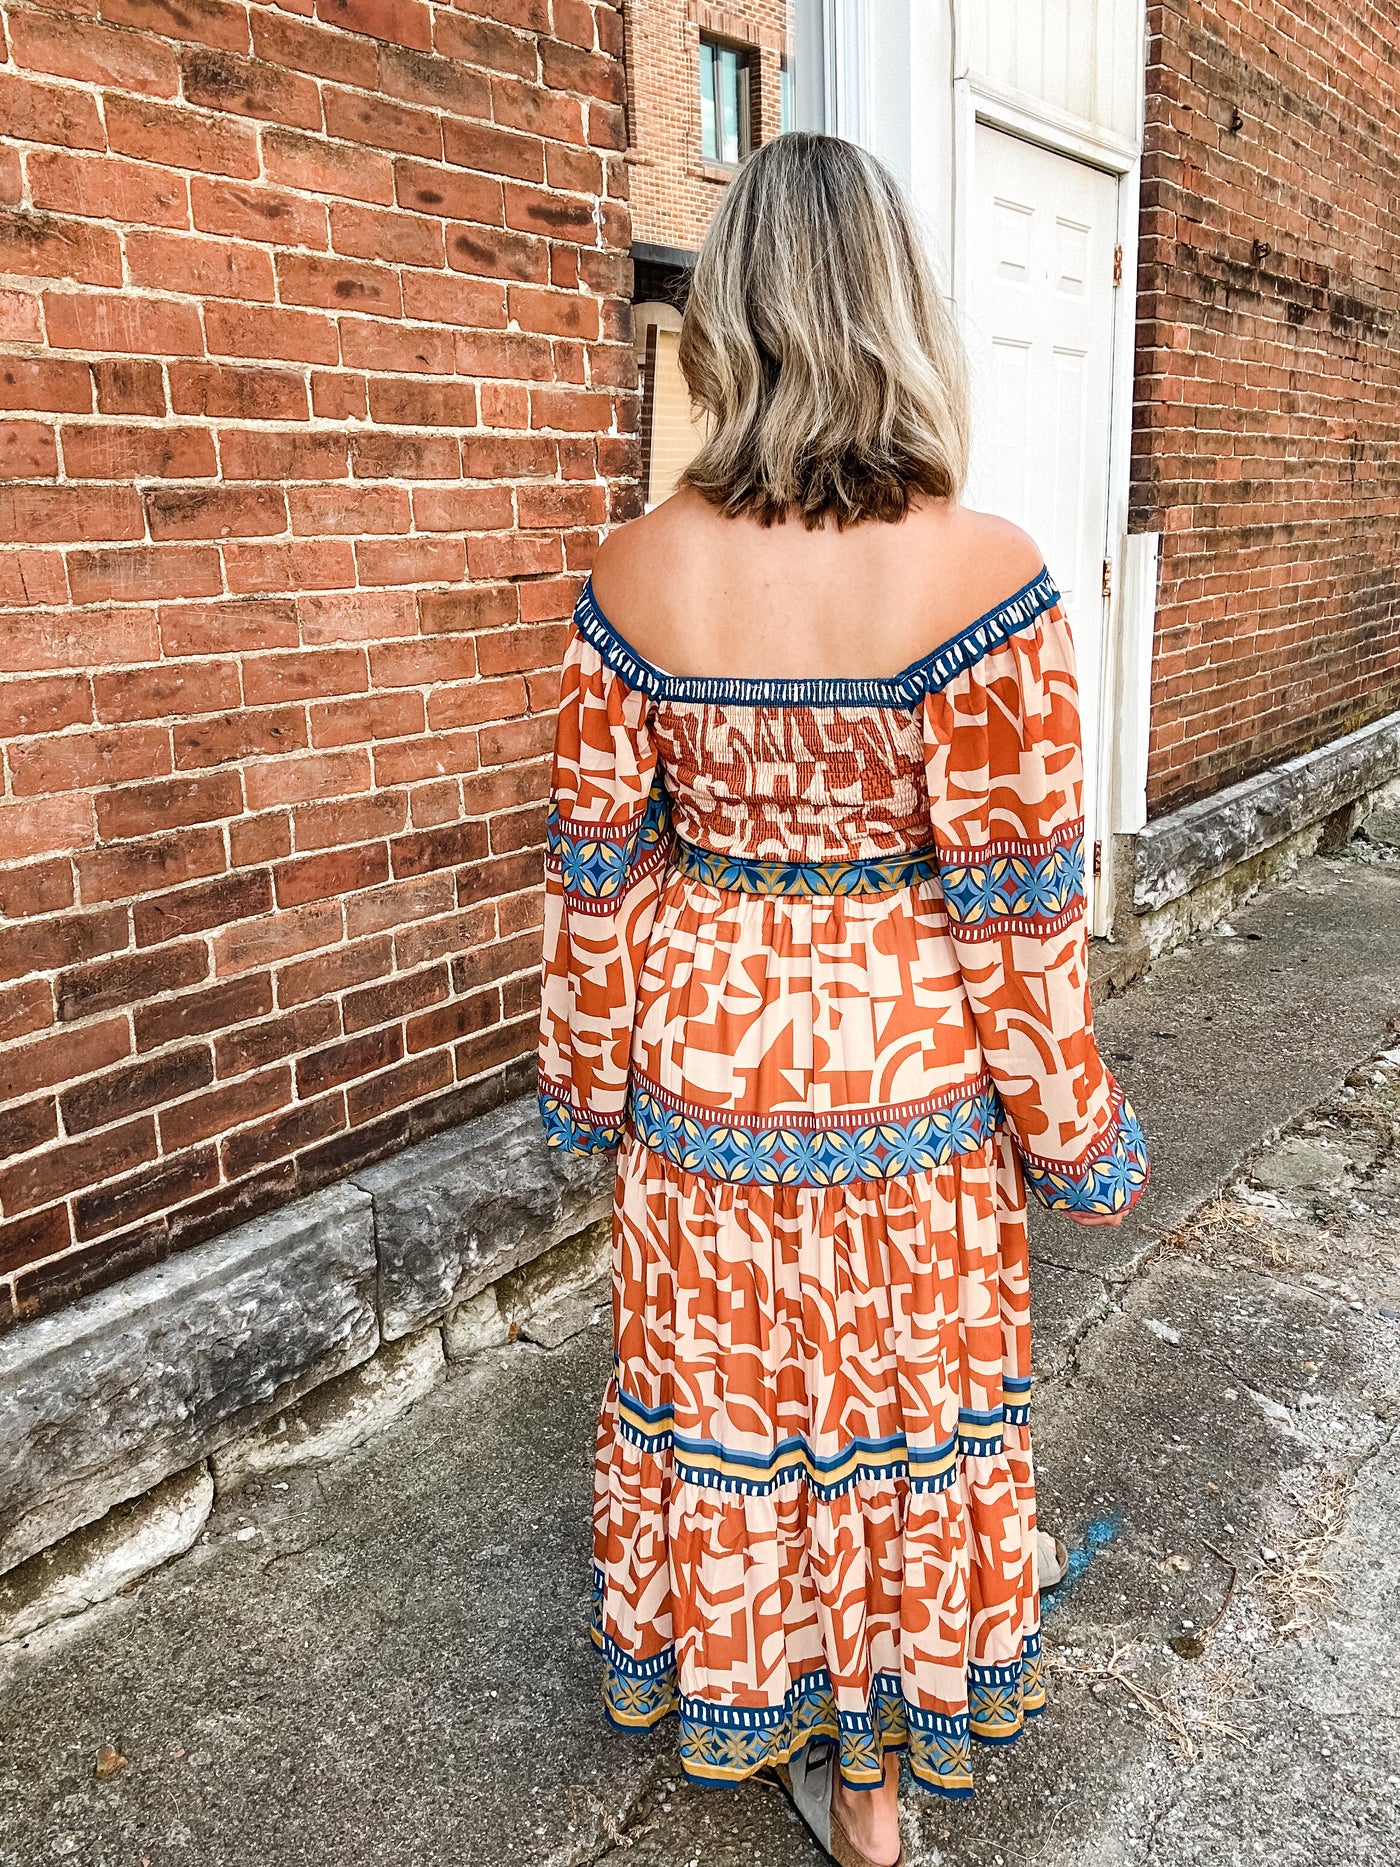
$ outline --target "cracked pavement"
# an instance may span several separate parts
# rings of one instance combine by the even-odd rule
[[[1393,1637],[1400,1601],[1394,1534],[1400,1442],[1400,851],[1361,841],[1233,916],[1233,931],[1199,938],[1099,1012],[1099,1029],[1153,1142],[1154,1189],[1125,1227],[1087,1230],[1036,1215],[1036,1425],[1042,1513],[1072,1544],[1073,1571],[1046,1613],[1053,1696],[1047,1713],[1012,1750],[976,1752],[977,1799],[954,1806],[910,1788],[903,1799],[910,1864],[1309,1863],[1391,1867],[1400,1853],[1400,1725]],[[358,1867],[368,1862],[564,1867],[806,1867],[818,1857],[779,1795],[759,1787],[700,1792],[678,1781],[669,1731],[622,1737],[604,1725],[586,1624],[591,1439],[610,1344],[600,1290],[576,1299],[572,1334],[552,1351],[523,1340],[475,1358],[380,1437],[340,1461],[221,1498],[201,1544],[125,1596],[30,1644],[0,1688],[0,1864],[75,1862],[101,1867]],[[130,1760],[112,1783],[93,1781],[96,1748],[110,1739]]]

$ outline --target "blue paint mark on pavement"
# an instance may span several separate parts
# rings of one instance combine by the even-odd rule
[[[1085,1530],[1082,1541],[1069,1552],[1066,1574],[1063,1580],[1054,1590],[1043,1593],[1041,1603],[1042,1619],[1047,1618],[1080,1580],[1092,1561],[1117,1538],[1123,1528],[1121,1517],[1111,1515],[1092,1520]]]

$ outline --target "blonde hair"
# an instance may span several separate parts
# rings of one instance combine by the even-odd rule
[[[678,358],[693,400],[708,420],[708,436],[680,479],[728,515],[748,514],[767,526],[795,511],[811,529],[830,515],[839,527],[868,518],[891,521],[904,517],[915,491],[956,500],[966,477],[969,419],[965,356],[951,313],[936,283],[911,204],[885,165],[850,141],[799,130],[781,135],[751,155],[728,186],[698,255],[682,326]]]

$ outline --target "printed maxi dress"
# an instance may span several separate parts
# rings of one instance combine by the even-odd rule
[[[896,678],[799,680],[673,677],[629,648],[584,586],[566,648],[549,828],[539,1105],[550,1142],[571,1151],[618,1150],[613,1239],[615,1364],[601,1410],[595,1481],[593,1626],[612,1720],[641,1727],[678,1712],[682,1767],[706,1782],[737,1781],[816,1738],[837,1742],[842,1776],[853,1787],[880,1780],[882,1747],[907,1747],[915,1778],[950,1796],[971,1794],[970,1739],[1008,1743],[1045,1703],[1036,1579],[1025,1187],[1049,1206],[1112,1213],[1133,1204],[1149,1173],[1141,1129],[1095,1047],[1087,987],[1079,725],[1070,635],[1053,582],[1047,571]]]

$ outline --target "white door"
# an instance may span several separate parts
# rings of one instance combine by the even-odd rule
[[[1086,857],[1092,870],[1101,764],[1100,723],[1107,605],[1102,590],[1107,533],[1118,177],[980,123],[976,126],[970,214],[965,326],[973,372],[974,438],[968,504],[1012,518],[1035,538],[1063,595],[1075,642],[1085,751]]]

